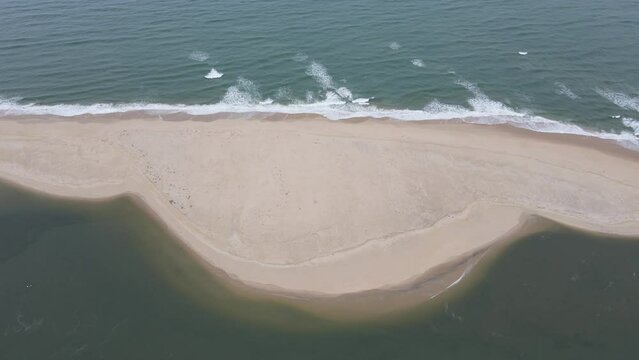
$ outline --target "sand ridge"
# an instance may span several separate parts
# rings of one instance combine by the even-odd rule
[[[199,119],[178,121],[164,120],[131,113],[118,119],[83,117],[72,118],[0,119],[0,177],[54,194],[86,198],[100,198],[126,193],[138,195],[201,258],[244,283],[260,287],[273,287],[293,292],[334,295],[392,287],[415,278],[436,267],[482,249],[518,227],[527,216],[538,215],[587,230],[624,235],[639,235],[639,156],[602,140],[539,134],[501,127],[451,123],[413,123],[365,119],[358,121],[331,121],[311,116],[297,116],[271,122],[247,115],[243,118]]]

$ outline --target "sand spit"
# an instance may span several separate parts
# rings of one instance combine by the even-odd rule
[[[458,123],[411,123],[385,120],[330,121],[312,116],[298,116],[272,121],[256,116],[225,118],[161,119],[139,114],[127,114],[116,117],[36,118],[0,118],[0,178],[53,194],[83,198],[102,198],[127,193],[138,195],[201,259],[248,285],[300,294],[335,295],[396,288],[450,263],[474,256],[517,229],[530,216],[539,216],[585,230],[622,235],[639,235],[639,154],[602,140],[563,135],[540,134],[503,126],[487,126]]]

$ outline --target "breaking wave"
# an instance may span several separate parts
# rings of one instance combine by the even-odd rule
[[[625,126],[633,130],[634,134],[639,137],[639,120],[638,120],[631,118],[623,118],[622,121],[624,125]]]
[[[326,93],[323,101],[324,105],[330,103],[334,105],[338,105],[348,103],[352,103],[362,105],[367,105],[371,98],[354,98],[351,90],[343,86],[338,87],[335,83],[332,77],[328,72],[325,66],[313,60],[307,69],[306,74],[314,78],[316,82]],[[311,94],[307,95],[307,103],[311,103],[315,97]]]
[[[232,105],[243,106],[257,104],[261,103],[261,98],[258,87],[254,83],[247,79],[241,77],[237,80],[236,84],[228,88],[226,93],[223,98],[222,103]]]
[[[619,107],[628,110],[639,112],[639,97],[633,97],[623,93],[609,90],[601,89],[596,89],[596,92],[601,96],[605,98]]]
[[[368,99],[362,98],[347,102],[330,95],[324,100],[310,103],[296,101],[287,105],[275,103],[270,97],[262,100],[256,87],[249,80],[238,80],[237,84],[229,88],[221,102],[214,104],[190,105],[182,104],[136,103],[117,104],[101,103],[87,105],[69,104],[48,105],[26,104],[10,100],[0,100],[0,115],[50,115],[67,117],[91,114],[98,115],[136,111],[142,111],[150,113],[184,113],[192,115],[206,115],[224,113],[253,113],[318,114],[332,120],[338,120],[365,117],[376,118],[388,118],[407,121],[449,120],[455,119],[471,123],[488,124],[510,124],[518,127],[546,133],[566,133],[615,140],[630,148],[639,150],[639,121],[624,117],[624,123],[627,127],[632,128],[634,132],[611,133],[586,130],[576,125],[552,120],[537,116],[515,112],[502,104],[485,98],[472,98],[468,100],[469,108],[455,105],[443,104],[437,101],[433,101],[420,110],[382,109],[368,103]]]
[[[152,113],[184,113],[192,115],[206,115],[224,113],[273,113],[296,114],[317,114],[333,120],[367,117],[372,118],[387,118],[406,121],[455,120],[483,124],[507,124],[540,132],[574,134],[615,140],[627,147],[639,150],[639,121],[629,118],[623,118],[623,124],[633,131],[614,133],[584,129],[574,124],[552,120],[510,107],[489,97],[475,84],[462,79],[457,80],[456,84],[465,88],[470,94],[466,105],[453,105],[434,100],[427,104],[421,109],[392,109],[380,107],[370,102],[375,97],[355,97],[350,89],[343,86],[338,87],[326,67],[313,60],[307,67],[306,73],[314,79],[323,93],[308,90],[304,99],[295,99],[288,88],[280,88],[274,98],[263,98],[257,85],[248,79],[240,77],[235,84],[228,88],[221,101],[216,103],[191,105],[182,104],[144,103],[99,103],[86,105],[70,104],[45,105],[22,102],[16,99],[0,99],[0,116],[33,115],[77,116],[87,114],[105,114],[141,111]],[[622,94],[602,92],[602,96],[609,96],[610,100],[625,108],[637,110],[639,106],[637,99]]]
[[[218,71],[214,68],[211,68],[211,69],[207,75],[205,75],[205,78],[210,79],[216,79],[221,78],[224,74]]]
[[[333,79],[329,74],[325,66],[317,62],[313,61],[307,68],[306,74],[313,77],[320,86],[324,89],[334,89],[335,87]]]

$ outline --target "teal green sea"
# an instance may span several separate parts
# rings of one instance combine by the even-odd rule
[[[199,266],[153,218],[126,198],[90,203],[48,198],[6,185],[0,187],[0,359],[401,359],[633,359],[639,354],[639,329],[639,241],[605,238],[564,230],[541,233],[518,241],[484,264],[453,291],[402,314],[375,320],[341,323],[320,318],[283,304],[237,296]]]
[[[408,0],[397,2],[378,0],[262,0],[179,0],[103,1],[3,0],[0,27],[0,114],[49,114],[68,115],[138,110],[203,114],[252,111],[320,113],[334,119],[362,116],[393,117],[406,120],[462,118],[483,123],[509,122],[541,131],[577,133],[590,132],[638,147],[639,121],[639,7],[636,0],[507,1],[503,0],[470,1]]]
[[[452,119],[491,124],[508,123],[537,131],[580,134],[616,140],[639,151],[639,5],[636,0],[571,0],[559,1],[323,0],[106,0],[100,1],[0,0],[0,118],[21,115],[67,116],[137,111],[202,115],[245,112],[314,113],[336,120],[365,116],[414,121]],[[405,312],[380,318],[346,323],[320,317],[285,303],[238,294],[196,262],[152,216],[130,199],[124,197],[102,202],[81,202],[43,196],[0,183],[0,360],[29,359],[346,359],[638,359],[639,355],[639,239],[616,239],[559,228],[519,239],[493,257],[486,257],[476,270],[448,292]]]

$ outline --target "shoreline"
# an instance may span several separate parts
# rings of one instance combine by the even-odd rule
[[[458,265],[508,238],[519,237],[522,224],[533,215],[583,230],[622,236],[639,235],[639,183],[639,154],[606,140],[571,135],[538,133],[509,126],[456,123],[412,123],[365,119],[335,122],[312,116],[273,120],[245,116],[234,119],[208,118],[212,121],[176,121],[127,118],[96,120],[92,117],[48,120],[1,118],[0,123],[0,179],[52,195],[83,199],[103,199],[124,194],[135,199],[156,216],[204,264],[220,270],[233,281],[247,286],[249,292],[264,292],[314,303],[311,299],[334,299],[337,304],[367,294],[380,299],[378,290],[391,295],[435,279],[443,280],[426,292],[432,294],[451,284],[462,271]],[[229,231],[222,242],[207,229],[226,223],[245,234],[273,234],[246,245]],[[210,195],[212,179],[229,178],[244,185],[234,190],[232,182]],[[190,164],[218,149],[221,153],[212,157],[218,164],[212,171],[207,164]],[[498,186],[518,196],[509,204],[490,188]],[[348,216],[332,233],[308,233]],[[484,178],[479,162],[505,177]],[[224,220],[224,212],[211,207],[213,199],[225,205],[231,214]],[[255,182],[254,175],[276,169],[265,182]],[[288,230],[307,236],[280,241]],[[336,214],[332,212],[361,202],[367,205]],[[322,176],[317,167],[330,174],[317,181],[305,175]],[[379,165],[385,159],[379,173],[367,174],[366,170]],[[556,196],[544,198],[536,192],[549,189]],[[313,206],[312,200],[330,199],[329,204]],[[457,181],[464,182],[455,192],[446,189]],[[528,191],[513,180],[531,181]],[[219,222],[206,223],[213,213],[223,218]],[[376,179],[375,175],[388,175],[391,184]],[[211,141],[226,142],[227,148],[211,146]],[[290,219],[293,215],[308,221],[301,225]],[[160,168],[186,163],[183,169]],[[293,197],[295,209],[283,201]],[[207,180],[206,184],[193,184],[196,178]],[[319,192],[319,197],[309,196],[309,189]],[[266,225],[256,226],[255,219],[260,218]],[[179,179],[170,178],[176,174],[188,174]],[[395,303],[403,308],[412,301]],[[236,173],[238,166],[249,174]],[[362,188],[349,185],[360,181]],[[288,158],[298,152],[300,159]],[[325,142],[319,150],[312,146]]]
[[[319,118],[334,121],[364,121],[368,120],[381,121],[448,123],[461,122],[471,124],[510,127],[545,134],[557,134],[613,141],[625,148],[639,152],[639,138],[630,130],[628,125],[620,132],[609,131],[536,116],[532,116],[526,121],[519,121],[527,117],[522,112],[508,115],[470,114],[459,114],[455,116],[448,114],[441,114],[446,117],[420,116],[408,116],[401,110],[389,109],[371,113],[336,113],[317,111],[310,109],[290,109],[286,106],[280,107],[233,108],[223,109],[214,112],[194,111],[190,107],[207,106],[192,104],[146,104],[129,104],[134,106],[127,108],[119,108],[117,104],[102,103],[97,109],[87,108],[83,111],[59,111],[54,108],[58,105],[43,105],[43,108],[33,112],[23,109],[6,109],[0,112],[0,118],[27,119],[35,118],[69,120],[84,118],[99,119],[118,119],[137,118],[171,120],[190,120],[201,121],[215,119],[243,119],[247,118],[275,120],[285,120],[289,118]],[[77,104],[60,104],[64,106],[86,106]],[[405,109],[408,113],[421,111],[414,109]],[[114,107],[109,110],[104,109],[109,106]]]
[[[253,300],[283,304],[306,312],[321,319],[328,320],[334,324],[349,323],[356,321],[385,322],[396,322],[410,316],[415,311],[422,313],[425,305],[440,301],[447,301],[474,284],[475,279],[514,243],[532,235],[546,231],[569,228],[546,219],[530,216],[510,232],[501,236],[485,247],[468,254],[464,254],[401,283],[378,289],[367,290],[359,292],[335,295],[295,292],[272,286],[249,284],[231,276],[222,269],[211,264],[191,249],[169,226],[163,219],[136,194],[128,193],[101,198],[83,198],[49,193],[5,179],[0,179],[0,186],[6,186],[50,199],[74,203],[92,203],[96,204],[124,200],[130,203],[147,216],[153,219],[158,226],[169,235],[171,242],[170,246],[176,246],[187,254],[190,260],[207,272],[210,278],[200,279],[203,283],[198,285],[206,287],[212,280],[234,295]],[[205,308],[211,306],[206,297],[172,278],[167,280],[183,293]]]

